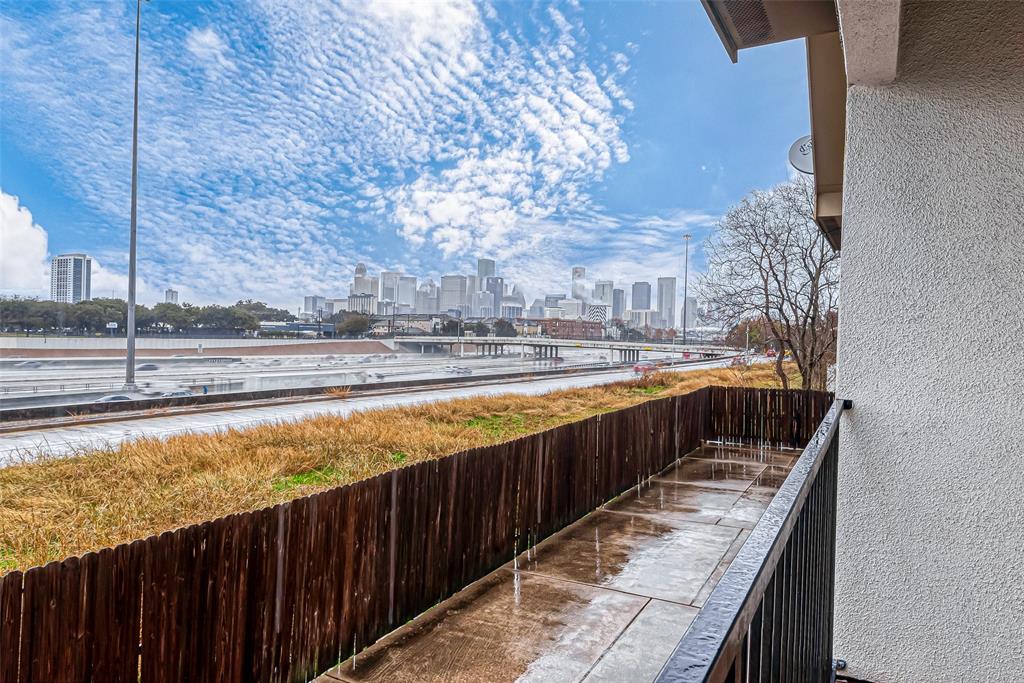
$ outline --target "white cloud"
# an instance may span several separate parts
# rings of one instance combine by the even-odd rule
[[[204,29],[194,28],[190,30],[185,42],[185,48],[207,67],[211,66],[232,71],[237,71],[237,67],[228,57],[229,47],[217,32],[208,27]]]
[[[46,271],[47,263],[47,232],[34,222],[32,215],[28,208],[21,206],[18,197],[0,191],[0,291],[10,294],[20,294],[28,296],[47,296],[49,287]]]
[[[29,209],[21,205],[18,197],[0,191],[0,293],[41,298],[49,298],[49,276],[48,233],[43,227],[35,223]],[[127,297],[127,277],[124,273],[107,268],[94,256],[91,271],[91,288],[93,297],[114,297],[123,299]],[[162,300],[162,291],[153,286],[143,276],[137,279],[137,298],[140,303],[154,303]],[[186,297],[192,294],[191,288],[182,287]]]
[[[283,306],[304,290],[342,294],[354,262],[383,260],[435,262],[443,257],[453,269],[481,250],[489,250],[513,267],[521,258],[554,263],[577,237],[565,229],[575,215],[593,215],[591,190],[614,165],[629,162],[629,150],[620,125],[633,105],[616,77],[627,73],[628,57],[613,52],[603,66],[589,53],[579,6],[534,13],[532,20],[548,22],[537,38],[527,39],[489,5],[463,1],[260,1],[203,13],[202,25],[182,30],[162,24],[158,6],[147,7],[141,94],[139,269],[160,286],[188,282],[206,301],[255,296]],[[109,218],[93,238],[124,249],[129,161],[133,13],[56,7],[40,22],[0,18],[6,41],[0,67],[6,98],[20,102],[10,124],[26,132],[24,144],[54,165],[70,193],[93,215]],[[194,77],[197,63],[212,80]],[[123,265],[101,254],[106,264]]]

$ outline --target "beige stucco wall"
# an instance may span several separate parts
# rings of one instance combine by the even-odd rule
[[[855,403],[841,425],[835,654],[849,660],[851,675],[873,681],[1018,681],[1024,670],[1024,2],[904,2],[899,75],[893,86],[850,88],[845,189],[838,392]]]

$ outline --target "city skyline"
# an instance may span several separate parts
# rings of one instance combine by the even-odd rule
[[[652,300],[650,283],[643,281],[630,283],[630,290],[642,292],[636,299],[625,297],[625,288],[616,288],[613,280],[588,280],[585,267],[573,266],[569,272],[567,292],[540,292],[528,307],[522,286],[501,277],[497,261],[479,256],[474,274],[449,273],[441,276],[440,282],[397,271],[384,271],[375,276],[364,263],[356,263],[347,294],[329,297],[326,293],[306,294],[297,310],[299,316],[312,321],[344,311],[376,315],[441,314],[471,318],[546,318],[585,319],[610,323],[614,320],[631,320],[639,313],[644,324],[663,329],[682,328],[683,313],[675,314],[678,278],[671,276],[657,277],[657,300]],[[689,328],[696,325],[697,298],[690,295],[687,299],[691,307],[686,316]]]
[[[799,45],[764,47],[764,58],[748,65],[704,64],[705,49],[717,40],[698,3],[602,3],[545,7],[459,3],[311,6],[308,13],[256,12],[241,3],[157,3],[143,7],[140,122],[139,301],[157,301],[166,287],[197,303],[227,302],[241,295],[291,307],[315,286],[335,283],[360,260],[374,271],[409,272],[438,281],[444,273],[470,273],[475,254],[487,253],[504,265],[503,274],[537,294],[562,285],[565,269],[578,264],[618,283],[678,274],[683,232],[705,236],[724,209],[752,187],[766,187],[787,177],[785,149],[807,129],[804,78],[778,76],[804,60]],[[94,256],[93,289],[97,294],[123,290],[127,245],[128,153],[133,20],[130,2],[7,4],[0,12],[7,40],[0,64],[5,109],[0,221],[5,248],[0,291],[46,297],[46,265],[53,254],[82,251]],[[755,127],[734,125],[754,110],[768,112]],[[724,134],[742,137],[726,149],[714,141]],[[261,64],[292,79],[270,79]],[[699,249],[692,254],[692,270],[701,270]],[[337,21],[310,21],[321,13]]]

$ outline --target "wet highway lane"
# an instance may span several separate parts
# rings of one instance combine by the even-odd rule
[[[61,456],[144,437],[164,438],[183,433],[206,433],[229,429],[298,420],[319,415],[347,415],[360,410],[403,406],[449,399],[506,394],[536,395],[560,389],[591,386],[629,379],[635,376],[631,370],[618,370],[610,372],[584,373],[547,378],[462,387],[442,388],[374,396],[354,396],[346,398],[198,413],[171,415],[21,432],[10,432],[0,436],[0,467],[42,454]],[[726,366],[729,360],[713,360],[674,369],[680,371]]]
[[[320,683],[395,681],[426,682],[455,681],[652,681],[760,517],[798,455],[797,451],[766,451],[710,445],[694,451],[666,471],[538,545],[320,678]]]

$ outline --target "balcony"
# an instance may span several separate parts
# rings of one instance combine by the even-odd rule
[[[826,394],[712,387],[601,415],[523,438],[403,468],[358,483],[255,512],[228,517],[0,578],[0,680],[309,680],[324,673],[324,680],[513,680],[520,678],[572,680],[721,680],[754,672],[779,679],[825,680],[831,671],[830,625],[834,534],[836,420],[840,408]]]

